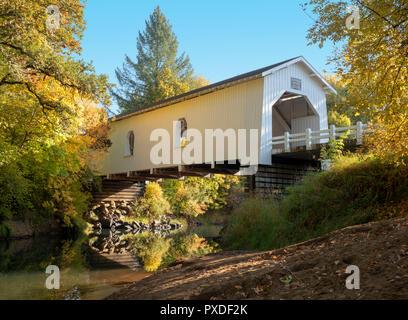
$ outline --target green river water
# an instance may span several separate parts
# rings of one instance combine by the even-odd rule
[[[211,240],[218,236],[221,226],[215,225],[205,226],[177,232],[165,236],[145,233],[137,235],[122,234],[112,237],[111,233],[105,232],[96,237],[83,236],[76,239],[60,239],[43,237],[0,242],[0,300],[18,299],[41,300],[48,299],[77,300],[102,299],[130,284],[139,281],[152,273],[147,271],[143,260],[148,258],[159,263],[162,267],[178,258],[185,256],[193,257],[205,254],[210,250],[219,250],[216,243]],[[48,265],[58,266],[60,273],[60,286],[59,290],[46,288],[46,280],[49,275],[45,272]],[[115,240],[119,247],[108,247]]]

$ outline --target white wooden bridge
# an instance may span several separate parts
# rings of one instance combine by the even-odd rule
[[[119,115],[111,119],[110,136],[111,146],[107,155],[100,161],[101,175],[110,180],[141,182],[163,179],[181,179],[188,176],[206,177],[212,174],[228,174],[246,176],[248,187],[251,191],[261,190],[264,194],[269,190],[284,189],[298,180],[310,171],[320,169],[319,157],[321,148],[330,141],[344,136],[348,138],[345,148],[355,149],[355,145],[361,145],[368,128],[360,122],[353,126],[347,127],[328,126],[326,99],[327,94],[336,94],[336,90],[303,57],[296,57],[184,93],[166,100],[160,101],[136,111]],[[178,161],[181,142],[188,129],[194,129],[204,136],[207,129],[220,130],[224,132],[228,130],[257,130],[259,133],[257,150],[258,158],[256,165],[246,166],[236,152],[222,152],[214,159],[213,148],[203,148],[199,159],[192,164]],[[164,162],[152,163],[151,151],[158,141],[152,141],[151,134],[158,128],[174,133],[174,122],[180,130],[171,148],[165,154],[169,156]],[[238,141],[234,141],[231,149],[239,150]],[[251,144],[250,138],[246,137],[246,147]],[[127,189],[129,185],[123,185],[123,190]],[[228,139],[228,149],[231,147]]]

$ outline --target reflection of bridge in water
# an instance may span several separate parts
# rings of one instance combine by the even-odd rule
[[[134,270],[139,270],[143,269],[143,265],[138,257],[128,252],[120,253],[103,253],[96,250],[91,250],[88,257],[88,261],[93,269],[111,269],[128,268]]]

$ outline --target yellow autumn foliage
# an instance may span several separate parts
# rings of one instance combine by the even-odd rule
[[[390,158],[402,164],[407,164],[408,154],[408,36],[407,0],[352,0],[347,3],[329,0],[311,0],[303,6],[305,10],[310,10],[312,15],[316,18],[316,22],[309,30],[307,37],[311,44],[317,44],[322,47],[328,41],[339,44],[330,60],[336,65],[336,76],[347,89],[347,100],[352,106],[354,115],[368,120],[374,133],[366,138],[368,144],[376,155],[383,158]],[[359,28],[348,29],[346,21],[350,21],[351,13],[347,11],[347,5],[353,5],[358,8]]]

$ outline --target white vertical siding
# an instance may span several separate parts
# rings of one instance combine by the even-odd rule
[[[191,99],[118,121],[113,121],[109,133],[112,145],[107,155],[101,165],[101,174],[121,173],[170,166],[174,164],[156,165],[151,162],[150,152],[157,143],[150,140],[151,133],[156,129],[161,128],[169,131],[172,140],[173,122],[181,118],[186,118],[188,128],[198,129],[204,138],[206,129],[220,129],[224,131],[230,128],[239,129],[257,129],[261,132],[261,126],[263,87],[263,79],[259,78]],[[124,157],[122,152],[125,150],[126,134],[133,129],[135,136],[135,155]],[[223,160],[237,160],[228,158],[228,144],[225,142],[225,151]],[[247,150],[249,150],[249,132],[247,142]],[[173,160],[174,153],[172,148],[171,155]],[[202,157],[205,159],[205,152]],[[215,142],[214,146],[213,153],[215,149]]]
[[[291,124],[292,130],[292,134],[300,133],[304,133],[306,128],[311,128],[313,132],[314,131],[319,130],[319,125],[320,125],[318,116],[311,116],[307,117],[303,117],[294,119],[292,119]],[[303,142],[294,142],[290,144],[292,145],[290,146],[303,146],[306,144]]]
[[[307,117],[303,117],[294,119],[292,119],[291,124],[292,130],[292,134],[300,133],[304,133],[306,128],[311,128],[313,131],[320,130],[319,127],[320,123],[319,122],[319,117],[317,116],[311,116]]]
[[[287,91],[303,95],[308,99],[318,115],[313,121],[313,125],[319,125],[315,130],[328,129],[327,120],[326,95],[322,86],[317,80],[310,76],[312,72],[301,63],[296,63],[279,70],[264,77],[264,88],[262,114],[262,125],[260,151],[260,164],[271,164],[271,153],[272,125],[272,110],[273,106],[283,93]],[[290,84],[291,76],[302,80],[302,91],[292,89]],[[306,130],[300,127],[308,123],[305,121],[298,121],[296,130]]]

